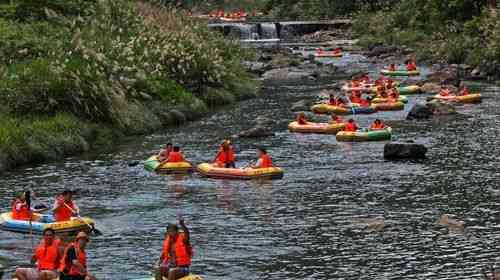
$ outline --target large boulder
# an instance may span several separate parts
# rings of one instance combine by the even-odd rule
[[[274,124],[275,122],[274,120],[268,117],[264,116],[259,116],[255,119],[255,123],[259,126],[261,127]]]
[[[261,76],[265,80],[295,80],[306,79],[311,76],[312,76],[312,73],[294,68],[280,68],[276,69],[273,69],[266,72]]]
[[[450,72],[446,71],[438,71],[428,75],[425,81],[428,83],[450,84],[451,84],[456,80],[456,76]]]
[[[425,103],[419,103],[415,104],[408,114],[407,116],[407,120],[415,120],[428,119],[434,116],[452,115],[457,114],[456,110],[454,106],[436,99],[435,99]]]
[[[455,233],[463,233],[465,230],[465,222],[457,219],[457,218],[452,215],[448,214],[443,214],[438,221],[438,225],[448,228],[449,231]]]
[[[425,146],[421,144],[411,143],[393,142],[389,142],[384,147],[384,158],[389,159],[420,159],[425,158],[428,150]]]
[[[423,93],[436,94],[441,90],[441,85],[437,83],[431,82],[427,82],[422,85],[421,86],[421,90]]]
[[[274,135],[274,132],[270,129],[271,128],[258,126],[241,132],[237,135],[235,136],[238,138],[256,138],[272,136]]]
[[[395,47],[385,46],[377,46],[373,48],[366,54],[369,57],[379,56],[383,54],[393,53],[397,51],[399,49]]]

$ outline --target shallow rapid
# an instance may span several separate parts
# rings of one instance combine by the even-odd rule
[[[159,255],[166,223],[175,221],[177,215],[182,215],[191,231],[195,254],[192,270],[208,279],[403,279],[460,279],[479,278],[482,269],[494,260],[500,237],[500,193],[497,186],[500,176],[500,146],[497,141],[500,134],[500,99],[496,98],[500,89],[487,85],[475,85],[484,95],[482,104],[459,106],[462,117],[420,122],[403,121],[412,105],[425,99],[426,95],[411,95],[404,111],[355,116],[364,127],[377,117],[387,120],[393,126],[393,140],[414,140],[429,146],[428,160],[392,162],[383,160],[383,143],[338,143],[333,135],[305,135],[288,133],[287,126],[294,116],[289,110],[290,104],[302,99],[316,100],[321,89],[335,81],[267,84],[260,97],[224,108],[202,120],[176,128],[166,129],[150,136],[122,139],[117,146],[57,162],[20,168],[0,176],[0,211],[8,211],[11,199],[18,192],[31,186],[41,202],[50,203],[56,193],[66,188],[78,189],[77,201],[83,214],[93,218],[104,235],[93,238],[89,246],[89,266],[99,279],[132,279],[148,277]],[[275,181],[229,181],[205,179],[195,174],[188,176],[162,176],[144,171],[142,165],[128,166],[129,162],[146,159],[168,141],[182,146],[188,159],[196,163],[211,161],[221,140],[255,125],[255,119],[262,116],[271,119],[276,136],[260,139],[242,139],[234,141],[240,167],[256,157],[254,147],[266,146],[277,165],[285,169],[285,178]],[[28,265],[31,253],[29,236],[0,231],[0,260],[9,275],[19,265]],[[466,231],[462,233],[448,233],[437,226],[438,218],[446,212],[466,221]],[[373,71],[375,67],[359,56],[348,56],[337,62]],[[328,116],[316,116],[315,120],[328,121]],[[366,226],[374,221],[384,228]]]

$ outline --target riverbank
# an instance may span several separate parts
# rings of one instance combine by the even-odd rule
[[[4,31],[0,35],[0,105],[0,172],[27,163],[37,163],[58,159],[97,148],[116,144],[116,140],[128,135],[147,134],[171,125],[178,125],[200,118],[218,107],[256,96],[260,82],[243,68],[242,60],[252,60],[253,52],[240,47],[238,43],[225,40],[220,34],[208,30],[206,22],[187,17],[184,12],[140,2],[121,0],[100,2],[88,1],[83,5],[79,1],[49,2],[35,5],[28,2],[15,2],[0,5],[0,28]]]

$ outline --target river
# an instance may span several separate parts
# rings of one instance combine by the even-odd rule
[[[489,85],[479,85],[485,99],[481,104],[461,106],[458,110],[466,117],[417,122],[403,121],[412,105],[427,96],[411,96],[405,111],[377,114],[394,126],[393,140],[414,140],[429,147],[428,159],[421,161],[390,162],[383,159],[383,143],[338,143],[334,136],[290,134],[286,126],[294,116],[288,109],[293,102],[303,99],[315,99],[321,89],[336,81],[279,83],[267,85],[260,97],[227,107],[201,120],[181,127],[162,130],[153,135],[117,141],[117,146],[57,162],[21,168],[4,174],[0,179],[0,211],[8,211],[11,197],[32,184],[40,201],[50,203],[57,192],[65,188],[78,189],[77,201],[83,214],[93,218],[104,235],[92,238],[88,251],[90,269],[101,279],[134,279],[148,276],[159,255],[165,226],[181,214],[191,230],[195,254],[192,270],[208,279],[427,279],[460,279],[479,278],[481,270],[494,260],[500,239],[499,214],[500,209],[499,174],[500,99],[496,97],[499,89]],[[129,162],[146,158],[168,141],[182,146],[189,161],[200,162],[212,160],[221,139],[254,125],[254,119],[260,116],[271,118],[276,135],[268,138],[235,140],[235,145],[240,166],[255,158],[255,146],[267,147],[276,164],[284,168],[285,176],[282,181],[248,182],[205,179],[198,176],[161,176],[147,172],[140,166],[128,166]],[[16,266],[29,264],[30,238],[26,235],[0,231],[0,260],[9,276]],[[445,213],[454,214],[467,223],[466,233],[447,233],[436,226],[440,216]],[[365,58],[353,55],[344,58],[338,62],[374,70]],[[362,218],[376,218],[384,221],[385,229],[371,231],[360,224]],[[355,117],[365,127],[374,119],[375,115]],[[315,120],[328,120],[318,115]]]

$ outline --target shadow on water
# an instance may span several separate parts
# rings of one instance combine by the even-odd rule
[[[146,276],[158,258],[165,226],[181,213],[191,229],[195,252],[193,271],[204,275],[206,279],[386,279],[437,279],[478,278],[480,271],[496,254],[494,249],[500,238],[498,191],[500,146],[496,144],[500,131],[498,89],[487,85],[478,85],[487,99],[482,104],[461,106],[458,110],[467,117],[423,122],[403,122],[407,112],[416,102],[425,100],[425,96],[411,96],[405,111],[383,113],[377,116],[395,123],[394,140],[415,140],[430,147],[428,159],[418,162],[388,162],[382,158],[383,143],[337,143],[334,136],[290,134],[286,128],[293,115],[288,109],[293,102],[302,99],[315,100],[322,87],[335,81],[319,84],[308,81],[298,84],[276,84],[268,87],[260,98],[245,101],[183,127],[166,129],[155,134],[121,144],[110,152],[68,158],[64,161],[15,170],[0,177],[1,210],[6,211],[14,194],[34,182],[37,196],[46,203],[65,187],[80,189],[77,199],[83,213],[94,218],[105,235],[93,238],[89,248],[90,266],[100,279],[132,279]],[[192,162],[211,161],[221,139],[253,126],[256,117],[270,118],[276,136],[257,140],[240,139],[235,141],[240,166],[255,157],[254,146],[261,145],[268,148],[276,164],[287,171],[283,180],[262,182],[223,181],[202,178],[196,174],[185,176],[160,176],[144,171],[141,165],[128,166],[128,162],[147,158],[168,140],[180,144]],[[16,266],[28,264],[31,249],[28,236],[1,231],[0,236],[0,257],[10,275]],[[447,233],[437,226],[438,218],[445,213],[454,214],[466,222],[466,233]],[[339,62],[374,71],[374,67],[365,60],[344,59]],[[376,219],[378,224],[374,231],[359,223],[365,219]],[[369,125],[375,115],[355,116],[363,126]],[[316,121],[327,121],[327,116],[315,116]]]

